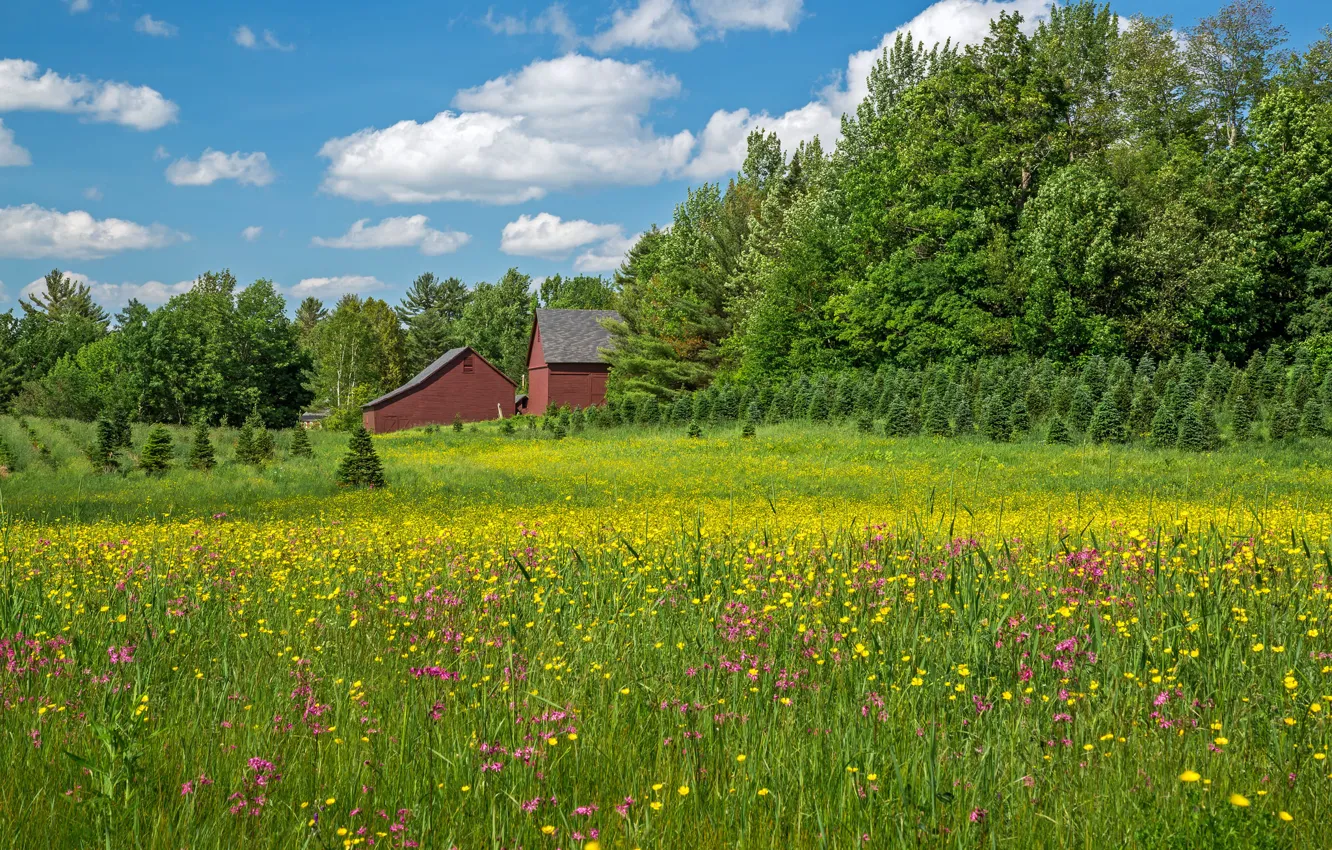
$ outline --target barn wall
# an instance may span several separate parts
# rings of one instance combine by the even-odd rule
[[[376,433],[383,433],[431,424],[450,424],[459,415],[465,423],[492,420],[502,411],[505,417],[514,416],[515,388],[505,377],[478,357],[470,356],[459,360],[411,393],[365,412],[366,427]],[[464,372],[465,360],[472,361],[473,372]]]
[[[558,364],[549,367],[549,403],[579,408],[604,405],[609,367],[604,364]]]
[[[529,400],[527,410],[533,414],[540,415],[545,413],[549,400],[549,370],[545,362],[539,324],[534,324],[532,339],[529,352],[528,370]]]

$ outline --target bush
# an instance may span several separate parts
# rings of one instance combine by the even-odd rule
[[[293,431],[290,449],[290,456],[296,458],[313,458],[313,449],[306,429],[298,425]]]
[[[914,431],[914,424],[908,408],[902,398],[900,396],[893,398],[886,413],[885,430],[886,435],[890,437],[903,437],[911,435]]]
[[[113,472],[119,468],[117,453],[119,438],[115,425],[110,419],[103,417],[98,420],[96,426],[97,437],[94,443],[87,451],[88,457],[93,466],[95,472],[102,473]]]
[[[1073,443],[1073,436],[1064,418],[1055,414],[1052,418],[1046,433],[1045,442],[1052,445],[1067,445]]]
[[[1171,448],[1177,445],[1178,439],[1178,423],[1170,404],[1162,404],[1157,410],[1151,422],[1149,441],[1152,446],[1158,448]]]
[[[1210,451],[1216,447],[1217,441],[1215,421],[1210,411],[1200,402],[1195,402],[1186,408],[1184,414],[1180,417],[1178,443],[1179,448],[1189,451],[1200,452]]]
[[[210,438],[208,424],[202,416],[195,420],[191,449],[188,459],[188,463],[191,468],[203,471],[211,470],[216,464],[216,458]]]
[[[501,433],[509,436],[515,432],[515,428],[512,418],[502,420],[500,427]]]
[[[464,429],[464,424],[462,419],[460,413],[456,413],[452,423],[452,428],[455,433],[461,433]]]
[[[1088,436],[1091,441],[1098,444],[1123,442],[1125,438],[1124,427],[1119,407],[1108,392],[1096,407],[1088,428]]]
[[[691,420],[687,430],[687,436],[691,438],[702,438],[702,432],[697,420]]]
[[[12,451],[4,439],[0,436],[0,472],[7,473],[16,471],[16,463],[14,455]]]
[[[742,429],[742,438],[753,438],[756,434],[756,425],[751,421],[746,421]]]
[[[354,429],[349,440],[347,452],[340,463],[337,472],[336,479],[339,486],[378,488],[385,488],[387,484],[383,472],[382,464],[374,448],[371,436],[363,425]]]
[[[148,475],[161,475],[166,473],[172,465],[174,457],[174,447],[170,433],[162,425],[155,425],[148,435],[146,443],[140,456],[139,465]]]

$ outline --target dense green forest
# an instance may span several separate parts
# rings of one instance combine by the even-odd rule
[[[791,375],[926,374],[945,363],[959,388],[958,365],[1003,360],[1003,369],[1063,375],[1096,363],[1250,363],[1255,354],[1306,367],[1317,388],[1332,348],[1332,29],[1297,53],[1261,0],[1238,0],[1182,31],[1169,18],[1118,18],[1110,7],[1081,2],[1056,8],[1033,30],[1016,15],[1000,15],[982,44],[925,46],[905,34],[875,63],[866,99],[843,122],[841,138],[785,150],[775,134],[752,133],[743,167],[729,183],[692,187],[667,226],[645,232],[613,279],[548,277],[538,286],[514,268],[493,284],[420,276],[396,308],[378,299],[346,296],[332,307],[306,298],[291,317],[276,286],[262,280],[242,289],[228,272],[204,274],[193,289],[153,311],[133,302],[112,318],[93,302],[86,288],[53,271],[45,293],[0,316],[0,405],[21,413],[89,419],[115,409],[145,421],[240,421],[256,409],[269,425],[288,425],[303,408],[329,407],[351,420],[361,402],[394,387],[450,346],[468,343],[517,380],[522,378],[532,309],[536,307],[616,308],[611,396],[666,403],[711,385],[768,386]]]

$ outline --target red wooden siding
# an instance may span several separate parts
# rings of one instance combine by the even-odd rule
[[[372,433],[383,433],[431,424],[450,424],[459,415],[464,422],[492,420],[501,415],[509,417],[515,414],[515,385],[480,356],[470,351],[405,394],[364,410],[363,423]]]
[[[528,369],[528,413],[543,415],[551,405],[578,408],[604,405],[610,366],[605,363],[546,363],[539,321],[535,322],[530,346]]]

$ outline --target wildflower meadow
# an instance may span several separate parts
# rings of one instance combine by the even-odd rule
[[[1262,444],[1197,454],[1151,448],[885,436],[846,425],[712,428],[691,439],[682,428],[613,429],[556,437],[526,428],[413,431],[375,438],[388,488],[341,490],[333,478],[347,435],[314,432],[312,458],[291,457],[283,434],[267,466],[233,463],[234,431],[216,431],[217,465],[210,473],[184,468],[188,429],[175,429],[177,464],[165,474],[93,474],[82,452],[90,425],[38,420],[25,425],[0,418],[0,431],[24,452],[22,471],[0,480],[0,814],[0,847],[494,848],[1326,847],[1332,818],[1332,638],[1329,634],[1332,449],[1321,443]]]

